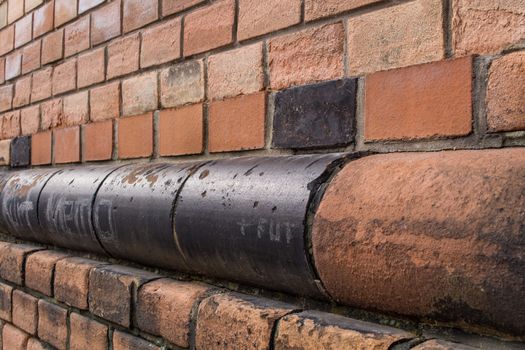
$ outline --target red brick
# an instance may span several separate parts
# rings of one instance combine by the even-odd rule
[[[46,132],[42,132],[32,135],[31,142],[31,165],[43,165],[51,163],[51,146],[52,134],[50,130]]]
[[[77,83],[79,88],[87,86],[104,81],[105,77],[105,48],[101,48],[85,54],[78,57],[78,81]]]
[[[12,111],[7,113],[3,115],[2,120],[2,139],[12,138],[20,135],[20,111],[18,110],[16,111]]]
[[[123,29],[124,33],[134,30],[154,21],[158,18],[158,0],[123,0]]]
[[[42,65],[59,60],[63,57],[63,46],[64,30],[62,29],[57,31],[56,31],[45,36],[42,41]]]
[[[31,88],[31,76],[26,76],[17,80],[15,84],[15,91],[13,99],[13,108],[20,107],[29,104],[30,100]]]
[[[35,338],[30,338],[28,341],[26,350],[46,350],[46,348],[44,344],[37,339]]]
[[[55,0],[55,17],[54,19],[55,27],[58,27],[76,17],[77,13],[77,1],[65,0]]]
[[[212,49],[226,45],[233,41],[234,7],[234,0],[220,0],[201,9],[195,11],[189,14],[185,17],[184,40],[184,53],[186,56],[208,51]]]
[[[151,112],[144,115],[119,119],[118,124],[118,155],[120,159],[124,159],[146,157],[150,157],[153,152],[153,122]]]
[[[21,135],[30,135],[38,132],[40,125],[40,105],[34,105],[29,107],[28,107],[21,110],[20,120],[21,124]]]
[[[3,321],[11,322],[12,316],[12,294],[13,288],[6,284],[0,282],[0,319],[5,320]]]
[[[10,159],[11,143],[12,139],[8,139],[4,140],[0,140],[0,165],[10,165]]]
[[[0,87],[0,112],[6,111],[11,109],[12,107],[13,93],[13,86],[14,85],[11,84]]]
[[[120,85],[118,81],[110,84],[95,88],[90,91],[90,119],[93,121],[99,121],[118,117],[120,113]]]
[[[150,72],[124,80],[122,83],[122,100],[123,116],[143,114],[145,112],[151,111],[156,109],[158,105],[157,78],[157,72]]]
[[[97,6],[105,1],[106,0],[79,0],[79,7],[78,9],[79,13],[82,13],[88,10]]]
[[[7,0],[8,4],[8,23],[12,23],[23,16],[24,14],[24,1],[16,0]]]
[[[71,95],[69,95],[63,98],[63,107],[64,121],[63,125],[68,126],[72,126],[81,124],[85,123],[88,119],[88,91],[84,91]]]
[[[168,156],[194,154],[199,154],[203,152],[203,108],[202,104],[195,104],[177,109],[161,110],[159,120],[159,154],[162,156]]]
[[[40,249],[40,248],[34,246],[22,244],[2,244],[0,247],[0,277],[3,279],[21,286],[23,285],[24,275],[24,264],[25,256]]]
[[[121,13],[120,9],[121,7],[121,0],[116,0],[98,9],[91,14],[91,39],[93,46],[119,36],[121,33],[120,23]]]
[[[171,61],[179,58],[181,54],[180,49],[181,19],[179,18],[175,18],[154,27],[145,29],[142,34],[141,57],[141,67],[146,67]]]
[[[22,75],[32,71],[37,69],[40,67],[41,49],[41,40],[37,40],[23,48],[22,53]]]
[[[63,102],[61,98],[54,98],[56,99],[46,101],[41,104],[41,129],[45,130],[56,127],[62,125],[63,121]]]
[[[44,251],[37,252],[28,256],[26,260],[25,271],[25,285],[29,288],[48,296],[53,296],[53,292],[52,288],[53,284],[52,281],[54,273],[55,265],[58,261],[67,257],[67,254],[46,250]]]
[[[112,158],[113,144],[113,122],[110,120],[95,123],[91,123],[84,126],[84,146],[83,153],[84,161],[93,161],[108,160]]]
[[[65,163],[72,163],[80,161],[80,130],[78,126],[77,127],[73,127],[61,129],[57,129],[53,130],[54,148],[54,162],[58,164]]]
[[[525,52],[515,52],[496,59],[492,63],[489,70],[489,74],[487,92],[487,118],[489,131],[502,131],[525,130],[525,82],[523,78],[525,75]]]
[[[19,328],[30,334],[35,335],[37,330],[38,311],[37,308],[38,299],[19,290],[14,290],[12,296],[13,308],[12,323]]]
[[[65,350],[67,341],[67,310],[43,300],[39,300],[38,305],[38,312],[39,316],[38,323],[38,337],[42,340],[46,342],[60,350]]]
[[[162,0],[162,15],[165,16],[186,10],[187,9],[202,3],[206,1],[204,0],[181,0],[177,1],[169,0]]]
[[[127,37],[113,41],[108,46],[107,78],[109,79],[115,77],[136,71],[139,67],[139,37],[138,32]]]
[[[65,62],[54,67],[52,85],[53,95],[59,94],[65,92],[72,90],[76,88],[76,59],[73,58]]]
[[[324,17],[333,15],[358,8],[367,5],[380,2],[382,0],[305,0],[305,19],[309,21]]]
[[[26,350],[26,345],[29,339],[29,335],[15,327],[10,324],[5,324],[2,330],[3,349],[16,350]]]
[[[32,14],[31,14],[24,17],[15,23],[15,49],[31,41],[32,37]]]
[[[209,110],[209,151],[213,152],[236,151],[263,148],[265,143],[264,139],[265,131],[265,93],[259,93],[248,95],[211,103]]]
[[[276,38],[270,40],[269,45],[270,82],[272,89],[279,89],[325,80],[333,80],[343,76],[344,30],[342,23],[337,23],[309,29]]]
[[[239,5],[238,39],[243,40],[282,29],[299,23],[301,20],[301,0],[269,0],[265,1],[251,0],[240,0]]]
[[[192,282],[181,282],[168,279],[162,279],[148,283],[139,290],[137,298],[136,318],[138,327],[142,330],[149,333],[163,337],[171,343],[184,348],[189,347],[189,336],[192,308],[204,295],[210,288],[206,285]]]
[[[68,57],[77,53],[85,50],[89,48],[90,44],[90,20],[89,16],[85,16],[70,24],[65,27],[65,56]]]
[[[96,321],[95,321],[76,313],[72,313],[70,316],[70,326],[71,330],[70,339],[70,348],[77,350],[106,350],[108,347],[108,341],[107,337],[108,331],[108,327]]]
[[[54,22],[53,24],[54,15],[53,17],[54,7],[54,2],[52,1],[47,3],[35,11],[33,17],[33,37],[35,38],[40,36],[52,30]]]
[[[416,139],[435,137],[457,136],[469,134],[472,129],[472,57],[452,60],[375,73],[367,77],[365,84],[365,140],[383,140]]]
[[[17,77],[21,74],[21,64],[22,58],[21,51],[17,51],[17,52],[12,53],[6,57],[5,65],[5,78],[6,80],[10,80]]]
[[[204,86],[204,67],[202,59],[195,61],[189,61],[169,67],[160,72],[161,106],[165,108],[181,106],[187,104],[200,102],[204,100],[205,91]]]
[[[12,25],[0,31],[0,55],[4,55],[14,49],[14,25]]]
[[[160,350],[160,348],[142,339],[119,331],[115,330],[113,334],[113,350]]]
[[[52,66],[47,68],[43,69],[36,72],[32,74],[32,82],[31,101],[33,102],[42,100],[47,98],[51,96],[52,84]]]

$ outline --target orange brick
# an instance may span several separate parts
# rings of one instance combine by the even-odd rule
[[[8,0],[8,23],[12,23],[23,16],[24,14],[24,1],[16,0]]]
[[[6,57],[5,66],[5,78],[6,80],[10,80],[17,77],[21,74],[21,62],[22,58],[21,51],[17,51],[17,52],[12,53]]]
[[[243,40],[254,37],[288,27],[297,24],[301,21],[301,0],[268,0],[264,1],[252,0],[240,0],[239,5],[238,39]]]
[[[56,127],[62,125],[63,121],[63,102],[61,98],[55,98],[55,99],[43,102],[41,105],[41,129],[45,130]]]
[[[169,0],[162,0],[162,12],[163,16],[165,16],[179,12],[180,12],[187,9],[202,3],[206,0],[181,0],[177,1]]]
[[[32,37],[32,14],[31,14],[24,17],[15,23],[15,49],[31,41]]]
[[[146,157],[150,157],[153,152],[153,121],[151,112],[143,115],[118,119],[118,155],[120,159],[124,159]]]
[[[158,105],[157,76],[157,72],[150,72],[124,80],[122,83],[122,102],[123,116],[143,114],[145,112],[151,111],[156,109]]]
[[[26,350],[26,345],[29,339],[29,335],[15,327],[10,324],[5,324],[2,330],[2,334],[3,346],[4,349],[15,350]]]
[[[69,95],[63,98],[63,109],[64,121],[63,125],[68,126],[72,126],[81,124],[85,123],[88,119],[88,91],[84,91],[71,95]]]
[[[121,33],[120,23],[121,13],[120,9],[121,7],[121,0],[116,0],[102,7],[91,14],[91,39],[93,46],[119,36]]]
[[[38,337],[42,340],[59,349],[65,349],[67,340],[67,310],[43,300],[39,300],[38,305],[38,312],[39,316],[38,323]]]
[[[113,333],[113,349],[116,350],[160,350],[160,348],[142,339],[132,335],[128,334],[115,330]]]
[[[42,41],[42,65],[59,60],[63,57],[63,46],[64,30],[62,29],[57,31],[56,31],[45,36]]]
[[[33,73],[32,78],[31,101],[33,102],[42,100],[47,98],[51,96],[52,84],[52,66],[47,68],[43,69]]]
[[[88,124],[84,126],[84,146],[83,153],[84,161],[93,161],[108,160],[112,158],[113,144],[113,122],[110,120]]]
[[[110,84],[95,88],[90,91],[90,119],[93,121],[99,121],[118,117],[120,113],[120,85],[118,81]]]
[[[12,25],[0,31],[0,55],[4,55],[14,49],[14,25]]]
[[[13,108],[20,107],[29,104],[30,100],[31,88],[31,76],[26,76],[17,80],[15,84],[15,91],[13,99]]]
[[[24,262],[26,255],[41,249],[38,247],[26,244],[8,244],[4,243],[0,245],[0,277],[3,279],[21,286],[23,285],[24,275]]]
[[[100,323],[76,313],[72,313],[70,316],[70,326],[71,330],[70,339],[70,348],[77,350],[106,350],[108,347],[108,341],[107,337],[108,331],[108,327]]]
[[[20,118],[21,124],[21,135],[30,135],[38,132],[40,125],[40,105],[34,105],[29,107],[28,107],[21,110],[21,114]]]
[[[104,81],[105,77],[105,51],[104,47],[99,49],[95,50],[78,57],[78,70],[77,83],[79,88],[87,86]]]
[[[0,112],[9,110],[12,108],[13,92],[13,86],[14,85],[11,84],[0,87]]]
[[[3,139],[12,138],[20,135],[20,111],[18,110],[16,111],[12,111],[7,113],[3,115],[2,120],[2,135],[1,135]]]
[[[138,32],[127,37],[113,41],[108,46],[107,78],[108,79],[122,75],[138,70],[139,66],[139,37]]]
[[[436,137],[457,136],[469,134],[472,129],[472,57],[439,62],[375,73],[367,77],[365,83],[365,140],[384,140],[417,139]]]
[[[229,44],[233,41],[234,7],[234,0],[219,0],[212,4],[189,14],[185,17],[184,40],[184,54],[187,56],[203,52]]]
[[[54,67],[53,73],[52,86],[53,95],[59,94],[65,92],[72,90],[76,88],[76,59],[73,58],[65,62]]]
[[[192,154],[199,154],[203,152],[203,107],[201,103],[177,109],[165,110],[160,111],[159,124],[159,153],[163,156],[168,156]]]
[[[333,15],[358,8],[367,5],[379,2],[383,0],[305,0],[305,19],[309,21],[324,17]]]
[[[55,17],[54,19],[55,27],[58,27],[76,17],[77,13],[77,1],[65,0],[55,0]]]
[[[45,1],[43,0],[26,0],[24,1],[25,5],[25,12],[27,13],[37,7]]]
[[[29,288],[48,296],[53,296],[52,281],[56,263],[60,260],[66,258],[66,254],[48,250],[44,250],[31,254],[26,258],[25,273],[25,285]]]
[[[104,2],[106,0],[79,0],[79,7],[78,12],[81,13],[82,13]]]
[[[80,161],[80,130],[78,126],[76,127],[67,128],[61,129],[57,129],[53,130],[54,146],[54,162],[59,164],[62,163],[72,163]]]
[[[50,1],[35,11],[33,16],[33,37],[35,38],[40,36],[52,30],[53,28],[53,20],[54,2]]]
[[[22,53],[22,75],[32,71],[37,69],[40,67],[41,49],[41,40],[37,40],[23,48]]]
[[[38,299],[19,290],[15,290],[12,295],[13,309],[12,321],[14,325],[28,333],[35,335],[37,330],[38,311],[37,308]]]
[[[5,320],[3,321],[11,322],[12,316],[12,294],[13,288],[6,284],[0,282],[0,319]]]
[[[123,29],[124,33],[134,30],[154,21],[158,18],[158,0],[123,0]]]
[[[85,16],[70,24],[65,27],[65,36],[64,40],[65,44],[65,56],[68,57],[77,53],[85,50],[89,48],[90,44],[90,20],[89,16]]]
[[[52,134],[50,130],[46,132],[42,132],[32,135],[31,142],[31,165],[43,165],[51,163],[51,146]]]
[[[145,30],[142,34],[141,57],[141,67],[146,67],[171,61],[180,57],[180,45],[181,23],[180,17],[165,22],[160,25]]]
[[[344,31],[342,23],[336,23],[319,27],[303,30],[303,31],[272,39],[269,43],[270,81],[272,89],[281,89],[296,85],[300,85],[325,80],[333,80],[343,76]]]
[[[265,129],[265,93],[258,93],[256,94],[242,96],[222,101],[214,102],[210,104],[209,115],[209,148],[210,152],[236,151],[243,150],[263,148],[265,143],[264,141]]]

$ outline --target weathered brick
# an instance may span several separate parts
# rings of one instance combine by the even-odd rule
[[[305,20],[309,21],[324,17],[333,15],[358,8],[367,5],[379,2],[383,0],[305,0]]]
[[[249,349],[268,349],[272,338],[272,328],[277,320],[294,309],[291,305],[260,298],[233,293],[212,296],[206,299],[199,305],[196,329],[196,347],[200,349],[207,349],[211,350],[228,348]]]
[[[72,313],[70,316],[70,326],[71,330],[70,339],[70,348],[77,350],[106,350],[108,347],[108,340],[107,338],[108,330],[107,326],[76,313]]]
[[[499,58],[493,61],[490,67],[489,72],[487,92],[487,115],[488,127],[490,131],[502,131],[525,130],[525,82],[523,78],[525,75],[525,52],[514,52]]]
[[[30,165],[31,147],[31,136],[20,136],[14,138],[11,143],[10,156],[10,163],[11,167],[24,167]]]
[[[5,81],[5,58],[0,58],[0,84],[3,84]]]
[[[13,308],[12,323],[19,328],[30,334],[35,335],[37,330],[38,311],[37,308],[38,299],[30,295],[19,290],[14,290],[12,296]]]
[[[189,14],[185,17],[184,40],[184,53],[186,56],[208,51],[212,49],[226,45],[233,41],[234,9],[234,0],[220,0],[201,9],[195,11]]]
[[[15,110],[17,111],[12,111],[4,114],[1,121],[2,123],[2,130],[1,137],[4,139],[8,138],[12,138],[20,135],[20,110]]]
[[[131,307],[132,297],[141,285],[160,276],[145,271],[117,265],[96,268],[91,271],[89,278],[89,310],[93,314],[111,321],[125,327],[129,327],[131,323]]]
[[[33,17],[33,37],[36,38],[52,30],[53,28],[53,20],[54,2],[47,2],[47,3],[35,11]]]
[[[350,75],[358,75],[387,69],[407,66],[439,60],[444,57],[443,10],[442,0],[419,0],[381,9],[348,19],[348,66]]]
[[[264,81],[263,66],[263,51],[262,44],[258,43],[253,45],[215,55],[210,56],[208,60],[208,96],[212,99],[222,99],[222,98],[253,93],[262,90]]]
[[[98,9],[91,14],[91,41],[94,46],[118,36],[121,34],[120,22],[121,14],[120,7],[121,9],[121,0],[116,0]]]
[[[375,73],[368,76],[365,82],[365,140],[383,140],[416,139],[466,135],[470,133],[472,129],[472,57],[461,58],[461,59],[439,62]]]
[[[64,41],[65,49],[65,57],[68,57],[77,53],[85,50],[89,48],[90,42],[90,20],[89,16],[85,16],[79,19],[65,27],[65,37]]]
[[[0,28],[2,28],[6,26],[8,22],[7,17],[7,1],[4,1],[4,2],[0,4]]]
[[[202,104],[196,104],[176,109],[161,110],[159,118],[159,155],[164,156],[184,155],[193,154],[198,154],[202,153],[204,149],[203,138],[203,108]]]
[[[239,5],[239,10],[238,31],[237,35],[239,40],[243,40],[279,30],[299,23],[301,20],[301,0],[269,0],[265,1],[249,0],[240,0]]]
[[[160,350],[160,348],[142,339],[119,331],[115,330],[113,334],[113,349],[116,350]]]
[[[265,143],[264,139],[265,131],[265,116],[266,112],[265,101],[265,93],[258,93],[211,103],[209,109],[209,152],[215,152],[234,151],[263,148]]]
[[[28,254],[41,249],[34,246],[22,244],[4,244],[0,246],[0,277],[5,280],[12,282],[18,285],[23,285],[24,277],[24,268],[23,268],[25,257]]]
[[[165,16],[179,12],[183,11],[191,7],[195,6],[204,2],[206,0],[181,0],[177,1],[169,0],[162,0],[162,15]]]
[[[153,121],[151,112],[143,115],[123,118],[118,120],[118,155],[120,159],[125,159],[146,157],[150,157],[153,152]]]
[[[93,121],[99,121],[118,117],[120,113],[120,82],[115,82],[110,84],[95,88],[90,91],[90,119]]]
[[[204,77],[203,60],[186,62],[166,68],[160,72],[161,106],[165,108],[181,106],[186,104],[202,102],[204,98]]]
[[[123,29],[124,33],[125,33],[144,26],[158,19],[158,0],[123,0]]]
[[[27,349],[25,350],[46,350],[46,348],[44,344],[36,338],[30,338],[27,343]]]
[[[8,23],[12,23],[23,16],[24,14],[24,1],[16,0],[8,0]]]
[[[307,29],[300,32],[278,37],[270,40],[269,47],[270,84],[273,89],[280,89],[289,87],[293,85],[300,85],[325,80],[334,80],[343,76],[344,31],[342,22],[314,28]]]
[[[32,37],[32,14],[31,14],[24,17],[15,23],[15,49],[31,41]]]
[[[31,165],[43,165],[51,163],[51,147],[52,135],[51,131],[37,133],[32,135],[31,142]]]
[[[45,1],[43,0],[25,0],[25,12],[27,13],[37,7]]]
[[[148,28],[142,32],[141,59],[140,67],[146,67],[171,61],[179,58],[181,54],[180,49],[181,19],[179,18],[175,18],[154,27]]]
[[[41,40],[37,40],[23,48],[22,53],[22,75],[32,71],[37,69],[40,67],[41,49]]]
[[[52,90],[54,95],[66,92],[72,90],[76,88],[76,59],[73,58],[65,62],[54,67],[53,73],[52,86]]]
[[[6,57],[5,64],[5,78],[6,80],[10,80],[17,77],[21,74],[21,68],[22,56],[21,51],[17,51],[13,53],[12,53]]]
[[[21,110],[20,120],[21,122],[21,135],[30,135],[38,132],[40,124],[40,105],[34,105],[29,107],[28,107]]]
[[[31,88],[31,76],[26,76],[21,78],[16,81],[14,91],[15,89],[13,100],[13,108],[20,107],[29,104],[30,100]]]
[[[76,17],[77,13],[77,1],[65,0],[55,0],[55,15],[54,19],[55,27],[58,27]]]
[[[189,347],[189,337],[192,308],[201,297],[210,289],[208,285],[190,282],[181,282],[168,279],[162,279],[148,283],[139,290],[137,300],[136,315],[137,325],[140,329],[152,334],[161,336],[170,342],[180,347]]]
[[[138,32],[127,37],[112,41],[108,46],[107,78],[108,79],[122,75],[138,70],[139,66],[139,37]]]
[[[52,66],[47,68],[43,69],[33,73],[32,78],[31,101],[33,102],[42,100],[47,98],[51,96],[52,84]]]
[[[104,81],[105,77],[105,48],[101,48],[85,54],[78,57],[78,65],[77,84],[79,88],[80,88]]]
[[[42,65],[53,62],[57,61],[63,57],[63,48],[64,30],[63,29],[56,31],[45,36],[42,40]]]
[[[14,25],[12,25],[0,31],[0,55],[4,55],[14,49]]]
[[[100,4],[104,2],[106,0],[79,0],[78,10],[79,14],[80,14],[90,9],[95,7]]]
[[[422,343],[412,348],[412,350],[474,350],[479,348],[475,348],[470,346],[457,343],[453,342],[450,342],[438,339],[432,339],[434,340],[429,340]]]
[[[84,126],[84,146],[83,153],[84,161],[94,161],[107,160],[111,159],[113,150],[113,122],[110,120],[95,123],[91,123]]]
[[[50,100],[46,101],[41,104],[41,129],[45,130],[56,127],[62,125],[63,121],[63,102],[61,98],[57,98]]]
[[[142,114],[145,112],[155,110],[158,105],[158,93],[157,89],[158,85],[157,80],[157,72],[154,71],[127,79],[122,82],[122,101],[123,115],[125,116]]]
[[[28,256],[26,260],[25,271],[25,283],[27,287],[48,296],[53,296],[53,280],[52,282],[55,266],[58,261],[67,257],[67,254],[46,250],[44,251],[37,252]]]
[[[54,146],[53,148],[54,162],[59,164],[62,163],[72,163],[80,161],[80,128],[78,126],[74,127],[53,130],[53,134]]]
[[[26,350],[26,346],[29,338],[29,335],[15,327],[10,324],[5,324],[2,330],[3,349],[16,350]]]
[[[11,139],[8,139],[4,140],[0,140],[0,165],[10,165],[10,153]]]
[[[0,112],[6,111],[11,109],[12,107],[13,95],[13,86],[14,85],[11,84],[0,87]]]
[[[63,109],[64,121],[63,125],[68,126],[72,126],[82,124],[86,122],[89,118],[88,105],[88,91],[83,91],[75,94],[69,95],[63,98]]]
[[[43,300],[39,300],[38,305],[38,337],[56,348],[60,350],[65,350],[67,341],[67,310],[59,306],[55,305]]]
[[[3,321],[11,322],[12,318],[12,294],[13,288],[6,284],[0,282],[0,319],[5,320]]]

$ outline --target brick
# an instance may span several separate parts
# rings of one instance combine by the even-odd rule
[[[4,1],[4,2],[0,4],[0,28],[2,28],[6,26],[8,22],[7,17],[7,1]]]
[[[91,41],[93,45],[96,45],[121,35],[120,21],[121,15],[120,7],[121,9],[121,0],[116,0],[91,13]]]
[[[45,36],[42,40],[42,65],[60,60],[63,56],[63,48],[64,30],[62,29],[57,31],[56,31]]]
[[[441,0],[419,0],[382,9],[348,19],[348,66],[350,75],[358,75],[383,70],[407,66],[439,60],[444,57],[443,8]]]
[[[139,35],[136,33],[124,38],[113,41],[108,46],[107,78],[109,79],[136,71],[139,67]]]
[[[239,15],[237,35],[239,40],[243,40],[279,30],[299,23],[301,20],[301,0],[269,0],[263,2],[255,0],[240,0],[239,5]]]
[[[113,334],[113,349],[116,350],[160,350],[160,347],[159,347],[140,338],[115,330]]]
[[[0,277],[3,279],[21,286],[23,285],[24,277],[24,268],[23,268],[25,257],[28,254],[39,250],[39,248],[34,246],[23,244],[6,244],[0,246]]]
[[[53,280],[52,282],[56,263],[68,256],[67,254],[46,250],[44,251],[37,252],[28,256],[26,260],[25,271],[25,285],[29,288],[48,296],[53,296]]]
[[[39,316],[38,323],[38,337],[56,348],[60,350],[65,350],[67,341],[67,310],[43,300],[39,300],[38,305],[38,312]]]
[[[12,25],[0,31],[0,55],[4,55],[14,49],[14,26]]]
[[[264,80],[263,67],[263,52],[262,43],[258,43],[253,45],[215,55],[210,56],[208,60],[208,96],[212,99],[218,99],[257,92],[263,89]]]
[[[275,349],[319,349],[329,344],[330,348],[337,349],[344,349],[348,348],[361,349],[385,349],[402,340],[409,339],[415,336],[407,332],[397,329],[363,321],[347,318],[337,315],[313,311],[284,316],[279,322],[277,336],[275,342]]]
[[[5,78],[6,80],[10,80],[17,77],[21,74],[21,68],[22,56],[21,51],[18,51],[11,54],[6,57],[5,65]]]
[[[15,49],[31,41],[32,37],[32,14],[31,14],[24,17],[15,23]]]
[[[36,38],[44,34],[49,32],[53,29],[54,19],[53,15],[54,9],[54,2],[50,1],[35,11],[33,15],[33,37]]]
[[[414,350],[474,350],[478,348],[475,348],[470,346],[442,340],[438,339],[433,339],[424,342],[412,348]]]
[[[10,151],[11,139],[6,139],[8,140],[0,140],[0,165],[10,165]]]
[[[27,13],[32,10],[34,9],[44,2],[44,0],[25,0],[25,12]]]
[[[256,94],[248,95],[211,103],[209,109],[209,151],[213,152],[236,151],[263,148],[265,144],[264,138],[265,132],[265,116],[266,112],[265,101],[265,93],[258,93]]]
[[[31,101],[34,102],[42,100],[47,98],[51,96],[52,88],[52,66],[47,68],[43,69],[33,73],[32,78]]]
[[[161,110],[159,118],[159,154],[162,156],[169,156],[195,154],[199,154],[204,151],[203,140],[203,108],[202,104],[195,104],[177,109]]]
[[[133,30],[144,26],[158,19],[158,0],[123,0],[123,29],[124,33],[126,33]]]
[[[272,338],[272,328],[277,320],[294,309],[291,305],[260,298],[232,293],[211,296],[199,304],[196,329],[196,348],[209,350],[229,348],[248,349],[268,349]]]
[[[5,324],[2,330],[3,349],[16,350],[26,350],[26,346],[29,338],[29,335],[15,327],[10,324]]]
[[[76,88],[76,59],[73,58],[65,62],[54,67],[53,73],[52,86],[53,95],[63,93],[72,90]]]
[[[168,279],[161,279],[149,283],[143,286],[139,291],[137,298],[136,318],[138,327],[142,330],[149,333],[163,337],[171,343],[184,348],[189,347],[189,335],[192,309],[197,302],[210,290],[209,286],[202,284],[190,282],[181,282]]]
[[[77,84],[79,88],[91,85],[104,81],[105,77],[105,48],[101,48],[85,54],[78,57],[78,67]]]
[[[416,139],[466,135],[470,133],[472,129],[472,57],[439,62],[375,73],[368,76],[365,82],[365,140],[385,140]]]
[[[0,58],[0,84],[3,84],[5,81],[5,58]]]
[[[124,327],[129,327],[131,323],[131,304],[133,295],[136,295],[137,291],[141,285],[160,276],[145,271],[122,266],[113,265],[93,269],[90,274],[89,279],[89,309],[91,313],[98,316],[116,323]]]
[[[11,322],[12,318],[12,294],[13,288],[6,284],[0,282],[0,319],[5,320],[3,321]]]
[[[46,350],[46,348],[44,344],[37,339],[35,338],[30,338],[28,341],[26,350]]]
[[[153,152],[153,121],[151,112],[140,116],[123,118],[118,121],[118,155],[120,159],[125,159],[145,157],[150,157]]]
[[[12,111],[7,113],[3,115],[2,120],[2,138],[6,139],[7,138],[12,138],[20,135],[20,111],[18,110],[16,111]]]
[[[7,0],[8,4],[8,23],[12,23],[23,16],[24,14],[24,1],[16,0]]]
[[[11,109],[12,107],[13,95],[13,86],[14,85],[11,84],[0,87],[0,112],[6,111]]]
[[[197,5],[205,2],[205,0],[181,0],[177,1],[169,0],[162,0],[162,16],[166,16],[183,11]]]
[[[76,125],[83,124],[87,121],[89,117],[88,104],[88,91],[84,91],[71,95],[69,95],[63,98],[63,104],[64,124],[62,125],[68,126],[72,126]]]
[[[80,258],[73,257],[60,260],[56,263],[54,281],[54,294],[56,299],[68,305],[76,307],[80,309],[88,309],[88,296],[89,274],[92,269],[103,264],[96,261]]]
[[[309,29],[272,39],[269,43],[269,54],[270,84],[273,90],[325,80],[333,80],[343,77],[344,31],[342,23],[337,23]]]
[[[80,130],[78,126],[77,127],[73,127],[61,129],[57,129],[53,130],[53,135],[54,145],[53,150],[54,158],[54,162],[58,164],[65,163],[72,163],[80,161]]]
[[[21,124],[21,135],[30,135],[38,132],[40,124],[40,105],[34,105],[29,107],[28,107],[21,110],[20,118]]]
[[[55,99],[44,102],[41,105],[41,129],[44,130],[57,127],[62,125],[63,121],[63,102],[61,98],[55,98]]]
[[[51,131],[37,133],[32,135],[31,142],[31,165],[43,165],[51,163],[51,145],[52,135]]]
[[[79,0],[78,10],[80,14],[103,3],[106,0]]]
[[[186,62],[166,68],[160,72],[160,86],[161,92],[160,101],[163,108],[175,107],[187,104],[202,102],[204,99],[204,75],[203,60]]]
[[[144,30],[142,34],[141,57],[141,67],[147,67],[175,60],[181,56],[180,47],[181,21],[180,17],[164,22],[161,24]]]
[[[99,121],[108,119],[117,118],[120,114],[120,85],[118,81],[110,84],[95,88],[90,91],[90,119],[93,121]]]
[[[234,9],[234,2],[231,0],[220,0],[201,9],[195,11],[189,14],[185,17],[184,30],[184,54],[187,56],[203,52],[229,44],[233,41]]]
[[[10,163],[11,167],[24,167],[30,165],[31,145],[31,136],[20,136],[15,138],[11,141],[10,158]]]
[[[72,313],[70,316],[70,326],[71,330],[70,339],[70,348],[77,350],[106,350],[108,347],[108,341],[107,337],[108,331],[108,327],[96,321],[95,321],[76,313]]]
[[[15,84],[15,91],[13,99],[13,108],[20,107],[29,104],[30,100],[31,88],[31,76],[26,76],[17,80]]]
[[[108,160],[112,158],[113,146],[113,122],[110,120],[95,123],[91,123],[84,126],[84,146],[83,153],[84,161],[93,161]]]
[[[54,20],[56,28],[76,17],[77,13],[77,1],[65,0],[55,0],[55,16]]]
[[[13,308],[12,323],[19,328],[30,334],[35,335],[37,330],[38,310],[38,299],[19,290],[14,290],[12,296]]]
[[[523,78],[525,75],[525,52],[515,52],[496,59],[492,63],[489,69],[487,92],[486,98],[487,108],[487,118],[489,131],[504,131],[525,130],[525,82]]]
[[[363,6],[381,2],[383,0],[314,0],[305,0],[305,20],[309,21],[324,17],[331,16],[340,13],[356,9]]]
[[[41,48],[41,41],[39,40],[30,44],[23,48],[22,53],[22,74],[25,74],[40,68]]]
[[[85,50],[89,48],[90,44],[90,20],[89,16],[84,16],[84,17],[70,24],[65,27],[65,36],[64,40],[65,46],[65,57],[68,57],[77,53]]]
[[[150,72],[124,80],[122,83],[122,100],[123,116],[143,114],[145,112],[154,110],[158,107],[157,76],[157,72]]]

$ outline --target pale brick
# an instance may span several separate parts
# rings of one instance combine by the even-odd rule
[[[204,98],[204,77],[203,60],[191,61],[172,66],[161,71],[160,76],[161,102],[163,108],[180,106],[187,104],[201,102]]]
[[[158,103],[157,80],[157,72],[151,72],[134,77],[133,77],[123,81],[122,86],[122,96],[123,114],[124,116],[143,114],[144,112],[151,111],[157,108]]]
[[[115,82],[110,84],[95,88],[90,91],[90,120],[95,121],[99,121],[108,119],[117,118],[120,114],[120,82]]]
[[[299,23],[301,19],[301,0],[268,0],[264,1],[256,0],[240,0],[239,4],[238,39],[242,40],[254,37],[288,27]]]
[[[63,104],[64,124],[62,125],[68,126],[72,126],[81,124],[85,123],[88,119],[88,91],[84,91],[71,95],[69,95],[63,98]]]

